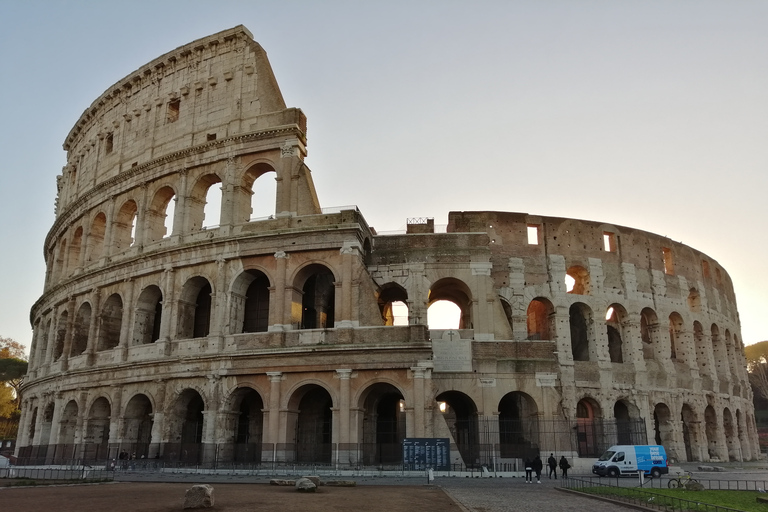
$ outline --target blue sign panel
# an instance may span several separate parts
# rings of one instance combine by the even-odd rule
[[[423,470],[430,469],[441,471],[450,471],[450,442],[449,438],[407,438],[403,440],[403,461],[404,469],[409,470]]]

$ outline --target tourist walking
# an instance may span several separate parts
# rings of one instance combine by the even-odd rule
[[[532,473],[533,469],[532,464],[530,458],[526,458],[525,463],[525,473],[526,483],[532,483]]]
[[[548,466],[548,476],[551,480],[554,473],[554,478],[557,479],[557,460],[554,456],[552,452],[547,460]]]
[[[569,468],[570,468],[570,465],[567,460],[564,456],[561,456],[561,458],[559,462],[559,466],[562,472],[562,478],[564,479],[568,477],[567,473]]]
[[[532,462],[532,466],[533,470],[535,473],[537,481],[540,485],[541,474],[543,467],[543,463],[539,455],[536,455],[536,456]]]

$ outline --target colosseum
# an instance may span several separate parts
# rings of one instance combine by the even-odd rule
[[[533,453],[565,455],[583,467],[610,444],[662,444],[676,461],[750,460],[758,456],[757,434],[732,281],[716,260],[696,250],[653,233],[600,222],[491,211],[449,213],[447,226],[436,228],[433,219],[409,219],[405,232],[377,234],[356,207],[321,208],[306,159],[306,118],[299,108],[287,108],[265,53],[245,27],[239,26],[178,47],[119,80],[88,107],[64,140],[67,163],[57,181],[56,218],[43,244],[47,268],[44,291],[29,315],[34,331],[16,450],[20,460],[39,464],[112,459],[123,453],[175,463],[314,464],[343,468],[402,467],[404,442],[414,439],[448,439],[452,469],[488,465],[504,468]],[[429,329],[428,309],[446,301],[456,308],[456,328]]]

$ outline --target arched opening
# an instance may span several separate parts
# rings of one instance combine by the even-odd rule
[[[295,289],[300,290],[301,316],[298,323],[300,329],[326,329],[334,327],[335,319],[335,279],[333,274],[326,266],[319,264],[312,264],[303,268],[296,277],[294,282]],[[294,304],[296,304],[298,296],[294,295]]]
[[[233,305],[237,304],[238,308],[242,308],[242,313],[236,313],[239,317],[237,323],[241,328],[239,332],[247,333],[252,332],[267,332],[269,324],[270,284],[268,277],[262,272],[257,270],[248,270],[239,276],[233,287],[233,293],[238,297],[237,301],[233,300]]]
[[[79,409],[77,404],[74,400],[70,400],[66,405],[59,420],[59,429],[58,444],[56,448],[55,463],[73,463],[77,455],[76,453],[75,438],[77,430],[77,422]]]
[[[583,398],[577,403],[576,416],[577,421],[576,430],[579,457],[595,457],[600,455],[605,447],[606,442],[601,442],[603,439],[601,424],[600,420],[602,416],[600,408],[596,401],[590,398]]]
[[[123,303],[121,297],[116,293],[109,296],[102,306],[102,311],[100,317],[100,329],[99,340],[97,350],[102,351],[112,349],[119,345],[121,331],[122,327],[123,309]]]
[[[212,289],[208,280],[199,275],[188,280],[184,285],[181,292],[178,304],[179,313],[177,335],[178,339],[198,338],[205,337],[209,334],[212,303],[211,297]]]
[[[706,406],[704,417],[705,421],[705,432],[707,443],[708,454],[710,460],[715,459],[719,459],[719,455],[717,435],[718,429],[718,422],[716,412],[712,406]]]
[[[587,269],[581,266],[576,265],[570,267],[566,272],[565,280],[566,288],[566,292],[570,294],[585,295],[590,295],[590,276]]]
[[[295,393],[291,400],[293,407],[288,408],[295,411],[292,418],[295,426],[295,458],[296,462],[326,464],[331,462],[333,450],[332,439],[332,399],[327,390],[317,385],[311,384],[302,387]]]
[[[554,308],[551,302],[544,298],[537,298],[531,301],[527,310],[527,322],[528,340],[549,340],[553,339],[554,327]]]
[[[459,322],[456,327],[441,327],[445,328],[472,329],[472,297],[471,292],[468,286],[460,280],[453,278],[444,278],[435,282],[430,289],[428,297],[428,321],[430,329],[438,329],[437,324],[438,318],[430,318],[438,311],[432,307],[441,301],[447,301],[453,303],[460,310]]]
[[[88,261],[93,262],[98,260],[103,256],[105,235],[106,231],[106,215],[100,212],[96,216],[93,221],[87,241],[88,249]]]
[[[263,415],[264,403],[258,392],[249,388],[241,388],[234,392],[232,402],[234,410],[237,414],[237,419],[234,431],[235,446],[233,461],[240,462],[257,463],[261,462],[263,427]]]
[[[133,345],[149,344],[157,341],[160,337],[160,330],[162,315],[162,293],[159,287],[154,285],[150,285],[142,290],[136,305],[134,330],[133,337]]]
[[[184,389],[176,400],[172,408],[169,422],[171,445],[172,443],[170,459],[188,463],[200,463],[202,456],[202,443],[204,423],[204,413],[205,408],[203,398],[195,389]]]
[[[173,231],[173,224],[175,213],[175,191],[169,186],[164,186],[157,191],[154,196],[146,213],[146,238],[147,242],[155,242],[171,235]]]
[[[609,356],[612,363],[624,363],[623,344],[623,339],[625,336],[625,327],[628,315],[623,307],[617,304],[613,304],[608,309],[606,315],[606,324]]]
[[[654,424],[654,440],[655,444],[664,446],[670,457],[676,458],[677,454],[673,452],[674,440],[674,426],[670,409],[665,403],[658,403],[654,408],[653,418]]]
[[[109,459],[109,448],[108,444],[109,440],[111,407],[109,401],[104,397],[100,397],[93,402],[87,417],[87,424],[84,441],[84,449],[83,456],[85,460],[94,461],[99,461]]]
[[[56,328],[56,335],[54,347],[54,360],[58,361],[64,353],[64,345],[67,331],[68,315],[68,311],[63,311],[59,317]]]
[[[388,326],[401,325],[409,325],[407,300],[408,299],[407,292],[403,287],[396,283],[388,283],[382,286],[378,298],[378,304],[384,325]]]
[[[135,238],[136,221],[138,209],[136,202],[132,200],[128,200],[121,207],[113,223],[113,228],[114,232],[112,242],[114,248],[114,252],[117,253],[126,250],[133,245]]]
[[[452,438],[458,449],[465,466],[470,467],[477,467],[481,463],[480,456],[480,445],[477,408],[473,400],[464,393],[457,391],[446,391],[437,396],[438,407],[442,414]]]
[[[221,179],[215,174],[209,174],[200,178],[193,188],[188,201],[189,206],[188,213],[190,224],[190,230],[195,231],[202,229],[209,229],[218,226],[220,222],[222,195],[221,187],[214,187],[215,184],[221,183]]]
[[[534,399],[525,393],[517,391],[505,394],[499,403],[498,410],[500,453],[501,458],[516,458],[525,459],[532,458],[539,454],[539,434],[538,409]]]
[[[659,340],[659,329],[658,318],[654,310],[650,308],[644,308],[641,312],[641,338],[643,350],[643,356],[645,360],[656,360],[656,350]]]
[[[616,436],[617,444],[623,444],[627,445],[642,444],[646,443],[644,425],[638,421],[639,415],[639,410],[635,405],[625,400],[620,400],[614,403],[614,417],[616,424]]]
[[[363,421],[362,429],[363,449],[363,464],[368,466],[377,465],[402,464],[402,442],[406,435],[406,423],[405,404],[403,396],[398,389],[387,383],[377,383],[370,386],[364,393],[362,399]]]
[[[264,163],[260,163],[251,167],[244,175],[244,184],[246,189],[251,191],[250,204],[250,211],[246,220],[256,220],[268,218],[276,213],[277,182],[276,181],[277,176],[274,170],[270,165]]]
[[[441,300],[433,303],[428,307],[427,314],[427,321],[429,329],[444,330],[454,330],[460,328],[462,317],[461,309],[453,302],[446,300]]]
[[[123,439],[122,450],[136,458],[149,457],[150,450],[150,446],[152,442],[153,410],[151,402],[147,396],[143,394],[137,394],[130,399],[126,407],[124,416]]]
[[[75,356],[83,354],[86,351],[91,321],[91,306],[87,303],[83,303],[78,310],[73,327],[74,330],[71,345],[70,356]]]
[[[575,303],[569,307],[569,317],[571,340],[572,355],[574,361],[587,361],[594,360],[595,356],[594,352],[592,311],[586,304],[580,303]]]

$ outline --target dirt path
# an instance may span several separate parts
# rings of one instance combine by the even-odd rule
[[[361,486],[352,488],[320,487],[315,494],[298,493],[291,487],[280,487],[263,484],[226,484],[214,483],[214,507],[210,509],[197,509],[224,512],[280,511],[285,512],[343,512],[347,511],[382,512],[413,510],[428,512],[460,511],[459,507],[439,488],[428,486]],[[128,511],[159,512],[182,511],[184,493],[194,483],[112,483],[106,484],[43,487],[0,488],[0,502],[3,510],[18,512],[50,511],[54,512],[109,511]]]

